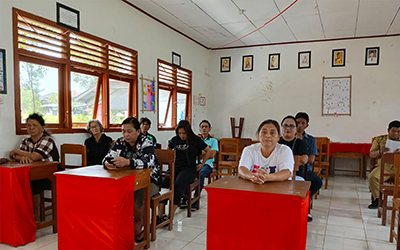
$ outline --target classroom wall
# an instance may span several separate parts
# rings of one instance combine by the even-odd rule
[[[138,51],[138,66],[139,78],[142,74],[146,78],[157,78],[157,58],[171,63],[172,51],[181,55],[181,66],[193,72],[193,88],[192,93],[195,97],[200,95],[208,97],[209,74],[208,64],[211,52],[150,18],[128,5],[119,0],[63,0],[61,3],[80,11],[81,23],[81,31],[106,39]],[[12,6],[56,22],[56,0],[0,0],[0,48],[6,49],[7,75],[8,95],[0,95],[4,100],[4,104],[0,104],[0,157],[7,157],[10,150],[18,147],[21,140],[24,136],[16,136],[14,112],[14,85],[12,30]],[[157,132],[157,115],[152,112],[139,113],[139,117],[146,116],[154,123],[150,130],[165,147],[168,140],[174,135],[174,131]],[[58,146],[63,143],[83,143],[88,136],[87,134],[77,133],[79,134],[53,134]],[[204,119],[207,107],[198,107],[194,105],[193,114],[193,120]],[[122,133],[108,133],[114,139],[120,137]],[[139,85],[139,111],[141,108],[141,85]]]
[[[211,86],[213,93],[208,105],[214,108],[208,109],[208,114],[213,124],[213,133],[220,137],[231,137],[230,116],[235,117],[238,126],[240,117],[244,117],[244,129],[242,137],[248,137],[256,139],[255,132],[261,121],[269,118],[276,119],[280,123],[283,117],[289,114],[295,115],[299,111],[306,111],[310,116],[310,125],[307,132],[315,136],[325,136],[330,137],[332,141],[349,142],[371,142],[372,137],[387,133],[388,123],[395,119],[400,120],[399,112],[400,104],[399,94],[400,90],[400,36],[394,37],[333,41],[269,46],[228,50],[219,50],[213,51],[210,64],[211,72]],[[322,77],[348,76],[352,74],[351,116],[322,116]],[[365,47],[380,47],[380,66],[364,66],[365,56]],[[331,61],[332,49],[341,49],[346,48],[346,60],[345,67],[331,67]],[[311,69],[297,69],[298,51],[312,51]],[[268,71],[268,54],[281,53],[280,70]],[[242,72],[242,55],[254,55],[254,64],[253,71]],[[231,56],[232,64],[231,73],[220,73],[220,57]]]

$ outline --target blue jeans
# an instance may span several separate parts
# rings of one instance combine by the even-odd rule
[[[212,174],[213,169],[214,168],[212,168],[207,164],[206,164],[201,168],[200,173],[200,192],[201,192],[204,186],[204,180],[211,172]]]
[[[308,171],[308,178],[306,179],[304,175],[304,173],[303,171],[299,171],[295,174],[298,175],[302,177],[311,182],[310,191],[310,201],[314,194],[318,192],[318,191],[322,186],[322,181],[316,174],[311,171]]]

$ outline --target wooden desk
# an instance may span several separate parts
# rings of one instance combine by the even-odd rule
[[[335,174],[335,171],[351,172],[355,172],[359,174],[359,178],[360,177],[366,176],[364,174],[366,167],[364,163],[364,159],[365,157],[363,153],[351,152],[336,152],[332,154],[332,158],[333,174]],[[339,169],[335,167],[335,159],[337,158],[342,158],[355,159],[359,159],[360,161],[360,163],[359,170]]]
[[[311,183],[307,181],[290,181],[266,183],[262,185],[252,183],[235,176],[226,176],[206,186],[208,202],[207,233],[207,250],[232,249],[266,249],[270,250],[293,249],[299,250],[306,249],[307,229],[307,219],[309,203],[308,191]]]
[[[56,173],[59,216],[59,222],[58,245],[59,250],[66,249],[98,249],[116,250],[150,248],[150,174],[153,169],[135,170],[131,170],[127,169],[116,171],[105,170],[102,165],[95,165]],[[133,215],[133,191],[144,188],[145,194],[144,223],[145,240],[139,244],[135,246],[134,238]]]
[[[35,241],[36,233],[36,229],[53,226],[53,233],[57,233],[57,220],[56,197],[56,189],[55,178],[53,173],[57,171],[58,162],[37,161],[30,164],[22,164],[15,162],[9,162],[0,166],[0,242],[14,246],[23,245]],[[33,212],[33,206],[30,182],[31,180],[50,179],[52,187],[52,220],[36,224]]]

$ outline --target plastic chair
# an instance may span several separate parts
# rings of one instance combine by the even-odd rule
[[[164,178],[169,178],[169,188],[162,189],[158,194],[151,197],[150,205],[152,213],[150,231],[151,229],[151,241],[156,241],[156,230],[165,226],[168,225],[168,230],[173,230],[173,222],[174,214],[172,213],[173,209],[174,180],[175,174],[175,150],[169,150],[155,149],[155,151],[161,170],[163,165],[168,165],[169,173],[167,175],[166,171],[161,171]],[[169,202],[169,206],[168,219],[164,221],[157,225],[157,218],[156,214],[157,208],[161,201],[168,200]]]

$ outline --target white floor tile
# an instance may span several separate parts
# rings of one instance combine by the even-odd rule
[[[366,240],[366,234],[364,229],[355,228],[347,227],[332,225],[327,225],[326,234],[327,236],[331,236],[347,238],[355,239],[360,240]]]
[[[350,250],[348,249],[355,250],[367,250],[368,248],[366,241],[345,238],[330,236],[326,236],[323,248],[325,249],[334,250]]]
[[[190,243],[183,248],[181,249],[184,250],[204,250],[206,249],[206,245],[204,244],[194,243],[192,242]]]

